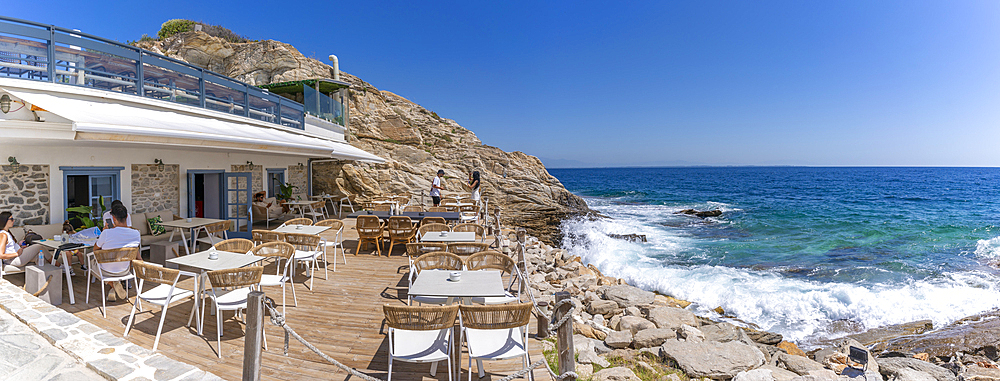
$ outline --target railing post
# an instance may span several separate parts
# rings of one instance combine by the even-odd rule
[[[556,345],[559,367],[558,371],[559,375],[565,374],[567,372],[575,372],[575,352],[573,340],[573,332],[572,319],[570,318],[562,325],[557,328],[557,341]],[[553,318],[555,321],[559,321],[568,313],[571,305],[566,303],[555,310]],[[565,291],[555,293],[556,303],[570,299],[570,294]],[[566,378],[569,380],[576,380],[572,378]]]
[[[48,26],[49,37],[47,47],[47,63],[46,67],[47,71],[47,74],[49,78],[49,82],[56,83],[56,68],[55,45],[55,26]]]
[[[244,381],[260,381],[261,356],[261,352],[263,337],[263,316],[264,312],[263,303],[264,293],[259,291],[254,291],[249,294],[246,315],[246,327],[242,379]]]
[[[547,317],[540,313],[536,313],[537,323],[536,338],[543,339],[548,337],[548,330],[549,322]],[[548,305],[546,301],[539,301],[536,306],[540,309],[544,309]]]

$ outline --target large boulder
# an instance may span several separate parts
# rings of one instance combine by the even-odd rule
[[[647,348],[661,346],[666,340],[675,339],[677,334],[671,329],[653,328],[642,330],[633,335],[633,348]]]
[[[995,352],[1000,352],[1000,309],[980,315],[965,318],[933,332],[916,335],[902,336],[889,340],[884,344],[877,345],[874,350],[920,353],[925,352],[932,356],[943,357],[952,357],[956,352],[969,353],[974,353],[985,350]]]
[[[655,294],[629,285],[617,285],[613,286],[604,286],[600,288],[598,293],[601,294],[604,299],[616,302],[622,308],[626,308],[631,306],[651,304],[655,298]]]
[[[749,342],[751,341],[742,329],[732,324],[726,322],[704,326],[699,328],[704,335],[707,341],[727,342],[730,341],[744,341]]]
[[[660,307],[650,310],[647,317],[651,321],[655,324],[657,328],[667,328],[677,330],[683,325],[698,326],[698,321],[696,316],[690,311],[684,309],[671,307]]]
[[[584,351],[578,351],[577,361],[582,364],[596,364],[602,367],[609,367],[610,363],[604,358],[600,356],[592,349],[589,349]]]
[[[685,324],[680,327],[678,331],[678,336],[686,341],[693,342],[700,342],[705,341],[705,337],[704,333],[700,330],[689,325]]]
[[[777,381],[789,381],[794,378],[799,376],[799,375],[787,370],[788,369],[780,368],[774,365],[767,364],[757,369],[763,369],[770,370],[773,378]]]
[[[608,368],[594,373],[592,380],[597,381],[642,381],[634,373],[632,370],[624,367],[614,367],[612,368]]]
[[[621,331],[610,331],[604,341],[607,346],[618,349],[627,348],[632,342],[632,332],[625,330]]]
[[[603,315],[611,313],[615,311],[619,308],[618,304],[616,302],[607,300],[594,300],[589,304],[587,308],[587,312],[593,315]]]
[[[758,368],[753,370],[739,372],[731,381],[776,381],[772,374],[771,370]]]
[[[808,375],[810,371],[821,370],[826,369],[823,364],[809,359],[802,356],[791,355],[783,353],[779,353],[776,357],[776,363],[778,366],[783,368],[798,375]]]
[[[996,381],[1000,380],[1000,369],[983,367],[976,365],[972,365],[967,367],[966,371],[962,374],[965,381]]]
[[[624,316],[620,319],[619,326],[619,330],[631,332],[633,335],[643,330],[654,328],[656,328],[655,324],[643,318],[635,316]]]
[[[780,334],[763,331],[745,331],[746,335],[755,342],[768,345],[775,345],[783,341],[783,336]]]
[[[764,364],[765,359],[763,354],[756,348],[745,343],[737,341],[723,342],[702,342],[698,343],[674,340],[667,340],[661,347],[661,357],[675,361],[682,370],[690,377],[706,377],[720,380],[734,378],[739,372],[757,368]]]
[[[887,379],[909,380],[926,379],[937,381],[957,381],[958,379],[956,375],[947,369],[931,363],[911,358],[897,357],[892,358],[879,358],[880,373]]]

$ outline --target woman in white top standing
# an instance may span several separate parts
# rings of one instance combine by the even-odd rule
[[[30,249],[26,250],[25,245],[19,244],[17,240],[10,231],[14,224],[14,219],[10,212],[2,212],[0,215],[0,227],[2,227],[2,231],[0,231],[0,248],[2,248],[2,252],[0,252],[0,258],[3,264],[8,264],[17,267],[23,267],[28,264],[36,262],[39,251],[38,249]]]
[[[471,189],[471,198],[474,203],[478,205],[480,200],[480,175],[479,171],[472,171],[469,182],[467,187]]]

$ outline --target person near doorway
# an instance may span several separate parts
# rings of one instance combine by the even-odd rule
[[[111,214],[111,210],[110,209],[103,214],[102,219],[104,221],[105,227],[111,226],[113,222]],[[113,208],[117,205],[124,207],[124,204],[119,200],[114,200],[111,204],[111,208]],[[131,215],[127,215],[126,226],[132,228],[132,224]]]
[[[113,205],[111,211],[113,226],[102,231],[94,246],[95,250],[122,248],[131,247],[140,247],[141,238],[138,230],[130,228],[127,224],[128,213],[126,208],[122,205]],[[116,263],[100,264],[100,271],[109,276],[120,276],[130,272],[130,263],[124,262]],[[112,286],[114,292],[108,295],[109,301],[113,301],[119,298],[123,299],[127,297],[125,290],[120,282],[106,282]]]
[[[433,206],[437,207],[440,206],[441,198],[441,190],[443,190],[442,181],[441,181],[444,175],[443,169],[438,169],[436,176],[432,181],[430,193],[433,202]]]

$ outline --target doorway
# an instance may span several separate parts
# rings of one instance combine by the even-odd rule
[[[188,216],[193,217],[217,219],[223,219],[224,214],[223,189],[223,170],[188,170]]]
[[[64,205],[68,208],[84,206],[91,207],[91,215],[82,217],[89,217],[100,220],[102,211],[100,206],[102,200],[106,210],[109,210],[111,201],[120,199],[120,171],[125,167],[59,167],[63,171],[64,197]],[[80,220],[75,217],[80,213],[66,211],[63,218],[78,226]]]
[[[285,169],[283,168],[267,168],[267,183],[268,197],[275,197],[279,194],[281,185],[285,183],[284,179]]]

